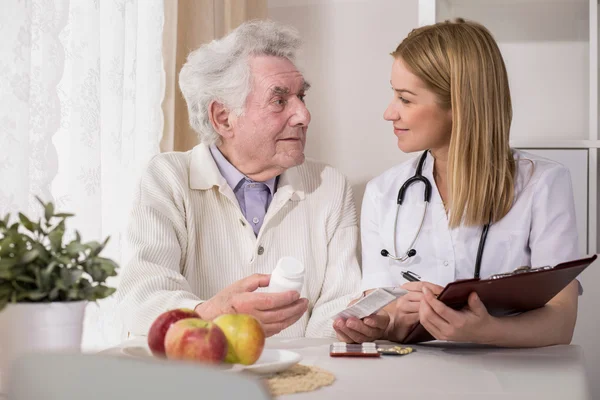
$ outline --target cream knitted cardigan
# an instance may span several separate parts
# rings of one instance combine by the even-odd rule
[[[297,322],[279,334],[286,337],[317,337],[334,335],[331,317],[344,308],[351,299],[358,296],[361,276],[356,254],[358,239],[357,217],[351,188],[343,176],[330,166],[307,160],[300,166],[288,169],[280,176],[277,190],[267,212],[262,228],[257,238],[243,215],[233,192],[219,172],[207,146],[201,144],[188,152],[163,153],[153,158],[142,177],[135,199],[128,230],[129,249],[117,294],[118,310],[127,328],[133,335],[145,335],[155,317],[166,310],[182,307],[193,308],[233,282],[255,273],[271,273],[280,257],[292,256],[304,262],[306,273],[302,296],[309,300],[308,312]]]

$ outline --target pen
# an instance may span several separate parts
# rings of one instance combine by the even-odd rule
[[[419,276],[412,272],[407,270],[408,271],[404,271],[401,273],[402,277],[410,282],[416,282],[420,281],[420,276]]]

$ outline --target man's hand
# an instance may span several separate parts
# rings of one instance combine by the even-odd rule
[[[351,317],[345,320],[338,318],[334,321],[333,327],[339,340],[348,343],[356,343],[371,342],[382,338],[390,321],[389,314],[383,309],[361,320],[354,317]]]
[[[235,313],[240,313],[252,315],[260,321],[267,337],[274,335],[298,321],[307,310],[308,306],[308,300],[300,297],[299,292],[291,291],[279,293],[256,293],[255,289],[269,286],[270,275],[260,274],[255,274],[236,282],[222,290],[209,300],[198,305],[195,310],[202,319],[211,320],[222,314]]]

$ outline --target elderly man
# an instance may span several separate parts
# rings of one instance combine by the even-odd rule
[[[267,335],[298,336],[333,336],[332,317],[346,306],[359,291],[360,271],[356,256],[358,229],[351,188],[341,174],[327,165],[305,160],[304,151],[307,129],[311,116],[303,101],[309,86],[293,62],[300,40],[295,30],[270,22],[245,23],[223,39],[214,41],[191,53],[180,74],[180,86],[187,103],[192,126],[202,142],[191,151],[160,154],[153,159],[142,177],[131,218],[129,236],[132,253],[124,269],[118,295],[119,307],[130,333],[144,335],[158,314],[172,308],[190,308],[208,320],[225,313],[248,313],[261,321]],[[269,285],[270,274],[282,256],[293,256],[305,265],[305,280],[301,295],[296,292],[268,293],[263,289]]]

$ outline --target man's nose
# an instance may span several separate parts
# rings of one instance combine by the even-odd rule
[[[294,106],[294,113],[290,121],[291,125],[294,126],[303,127],[308,126],[311,120],[311,115],[306,106],[304,102],[297,98],[294,101],[293,108]]]

